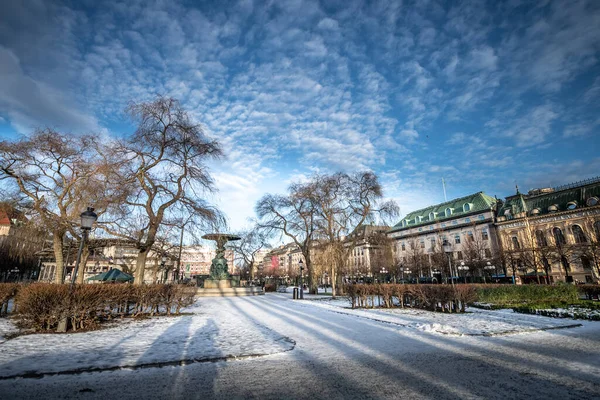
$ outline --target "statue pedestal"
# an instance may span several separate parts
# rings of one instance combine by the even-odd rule
[[[207,289],[212,289],[217,288],[219,289],[230,288],[232,287],[231,283],[231,279],[221,280],[206,279],[205,281],[204,279],[204,288]]]

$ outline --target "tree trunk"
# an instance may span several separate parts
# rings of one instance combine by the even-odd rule
[[[60,284],[64,283],[64,271],[63,248],[63,241],[64,231],[53,231],[53,247],[55,258],[55,263],[56,265],[54,282]]]
[[[332,294],[332,298],[335,299],[336,297],[336,273],[335,275],[336,269],[335,265],[334,265],[331,270],[331,276]]]
[[[78,270],[78,274],[76,278],[76,283],[78,284],[82,284],[84,283],[85,273],[87,262],[90,254],[88,245],[85,243],[83,248],[80,262]]]
[[[147,257],[150,250],[149,248],[140,251],[136,260],[136,267],[134,280],[134,284],[138,285],[142,285],[144,283],[145,267]]]

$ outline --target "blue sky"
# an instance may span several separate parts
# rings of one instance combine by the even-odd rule
[[[121,112],[128,101],[149,99],[157,93],[177,97],[210,134],[221,138],[228,159],[210,166],[222,190],[214,199],[230,217],[232,228],[242,227],[263,192],[283,192],[288,184],[317,172],[373,170],[381,177],[386,196],[397,199],[403,214],[443,200],[441,179],[445,177],[449,199],[482,190],[499,198],[514,193],[515,182],[523,190],[543,186],[552,186],[600,175],[599,137],[600,131],[600,2],[596,1],[388,1],[199,1],[21,1],[0,4],[0,138],[10,138],[29,133],[35,127],[49,126],[73,133],[94,132],[104,135],[121,135],[133,129]]]

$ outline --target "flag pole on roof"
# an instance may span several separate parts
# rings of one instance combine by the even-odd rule
[[[444,197],[444,201],[447,202],[447,198],[446,191],[445,181],[443,177],[442,176],[442,181]]]

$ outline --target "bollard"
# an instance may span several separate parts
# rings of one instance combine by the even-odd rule
[[[298,299],[298,290],[300,290],[296,287],[294,287],[293,290],[293,297],[294,301],[296,299]]]

